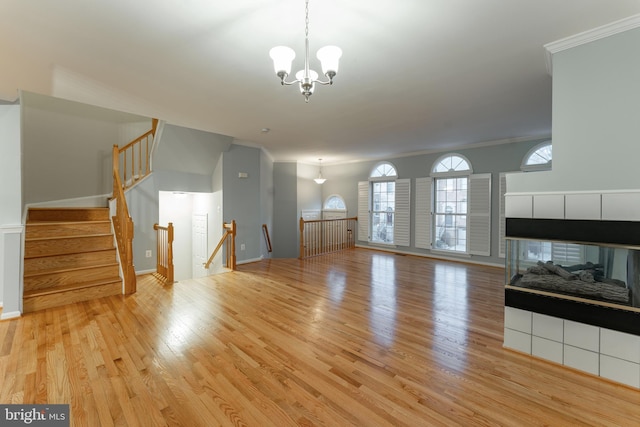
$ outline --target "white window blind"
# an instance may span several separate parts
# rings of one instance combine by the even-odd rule
[[[409,179],[397,179],[395,187],[395,212],[394,235],[393,244],[401,246],[410,246],[410,194],[411,184]]]
[[[500,173],[499,178],[499,257],[505,258],[506,250],[506,243],[505,239],[506,231],[505,200],[506,188],[506,173]]]
[[[363,241],[369,241],[369,181],[363,181],[358,183],[358,240]]]
[[[468,233],[470,254],[488,256],[490,255],[491,229],[491,174],[475,174],[470,176],[469,187],[469,228]]]
[[[424,178],[416,178],[416,185],[415,220],[415,248],[431,249],[431,232],[432,210],[432,201],[431,197],[432,189],[432,178],[428,177]]]

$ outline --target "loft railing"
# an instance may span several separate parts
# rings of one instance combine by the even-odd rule
[[[129,214],[124,192],[117,169],[113,168],[113,200],[115,203],[115,214],[112,218],[113,225],[118,247],[118,251],[123,275],[124,286],[123,293],[127,295],[136,292],[137,287],[135,270],[133,263],[133,254],[132,243],[134,235],[134,227],[133,222]],[[114,148],[114,157],[118,151]]]
[[[124,146],[118,149],[118,156],[114,158],[114,166],[119,172],[120,179],[123,185],[125,190],[129,188],[142,179],[151,173],[151,152],[158,124],[158,119],[152,119],[152,129]]]
[[[232,270],[236,270],[235,238],[236,234],[236,223],[233,219],[231,223],[223,223],[224,232],[222,237],[206,263],[204,264],[204,268],[208,269],[216,255],[223,246],[224,245],[226,249],[224,258],[225,262],[224,267],[228,268]]]
[[[355,239],[354,232],[357,221],[357,217],[347,218],[319,220],[305,220],[300,217],[300,243],[299,258],[302,259],[325,254],[355,247]]]
[[[267,224],[263,224],[262,227],[265,238],[266,243],[268,252],[272,252],[272,247],[269,233],[268,229]]]
[[[167,284],[172,284],[174,280],[173,248],[172,245],[174,238],[174,228],[172,223],[170,222],[166,228],[156,223],[153,228],[156,232],[156,242],[157,263],[156,268],[157,274],[163,278]]]

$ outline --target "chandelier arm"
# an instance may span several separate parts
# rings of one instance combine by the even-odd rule
[[[333,81],[331,80],[324,81],[318,80],[313,80],[314,83],[317,83],[323,85],[332,85],[333,83]]]

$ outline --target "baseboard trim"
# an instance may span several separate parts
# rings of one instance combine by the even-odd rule
[[[9,312],[5,313],[3,312],[0,316],[0,320],[7,320],[21,317],[21,312],[19,311],[12,311],[14,312]]]

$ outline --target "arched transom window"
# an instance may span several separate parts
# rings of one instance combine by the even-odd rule
[[[433,173],[443,173],[464,172],[468,171],[470,174],[471,168],[469,163],[463,156],[454,154],[452,155],[447,155],[440,158],[436,161],[432,170]]]
[[[325,210],[329,209],[332,210],[346,210],[346,205],[343,198],[341,196],[337,195],[331,195],[325,200],[324,207]]]
[[[552,145],[551,141],[546,141],[537,145],[530,150],[524,158],[521,166],[521,170],[526,171],[549,170],[551,169],[552,161]]]
[[[389,163],[386,162],[376,165],[372,171],[370,175],[371,178],[397,177],[397,173],[395,167]]]

